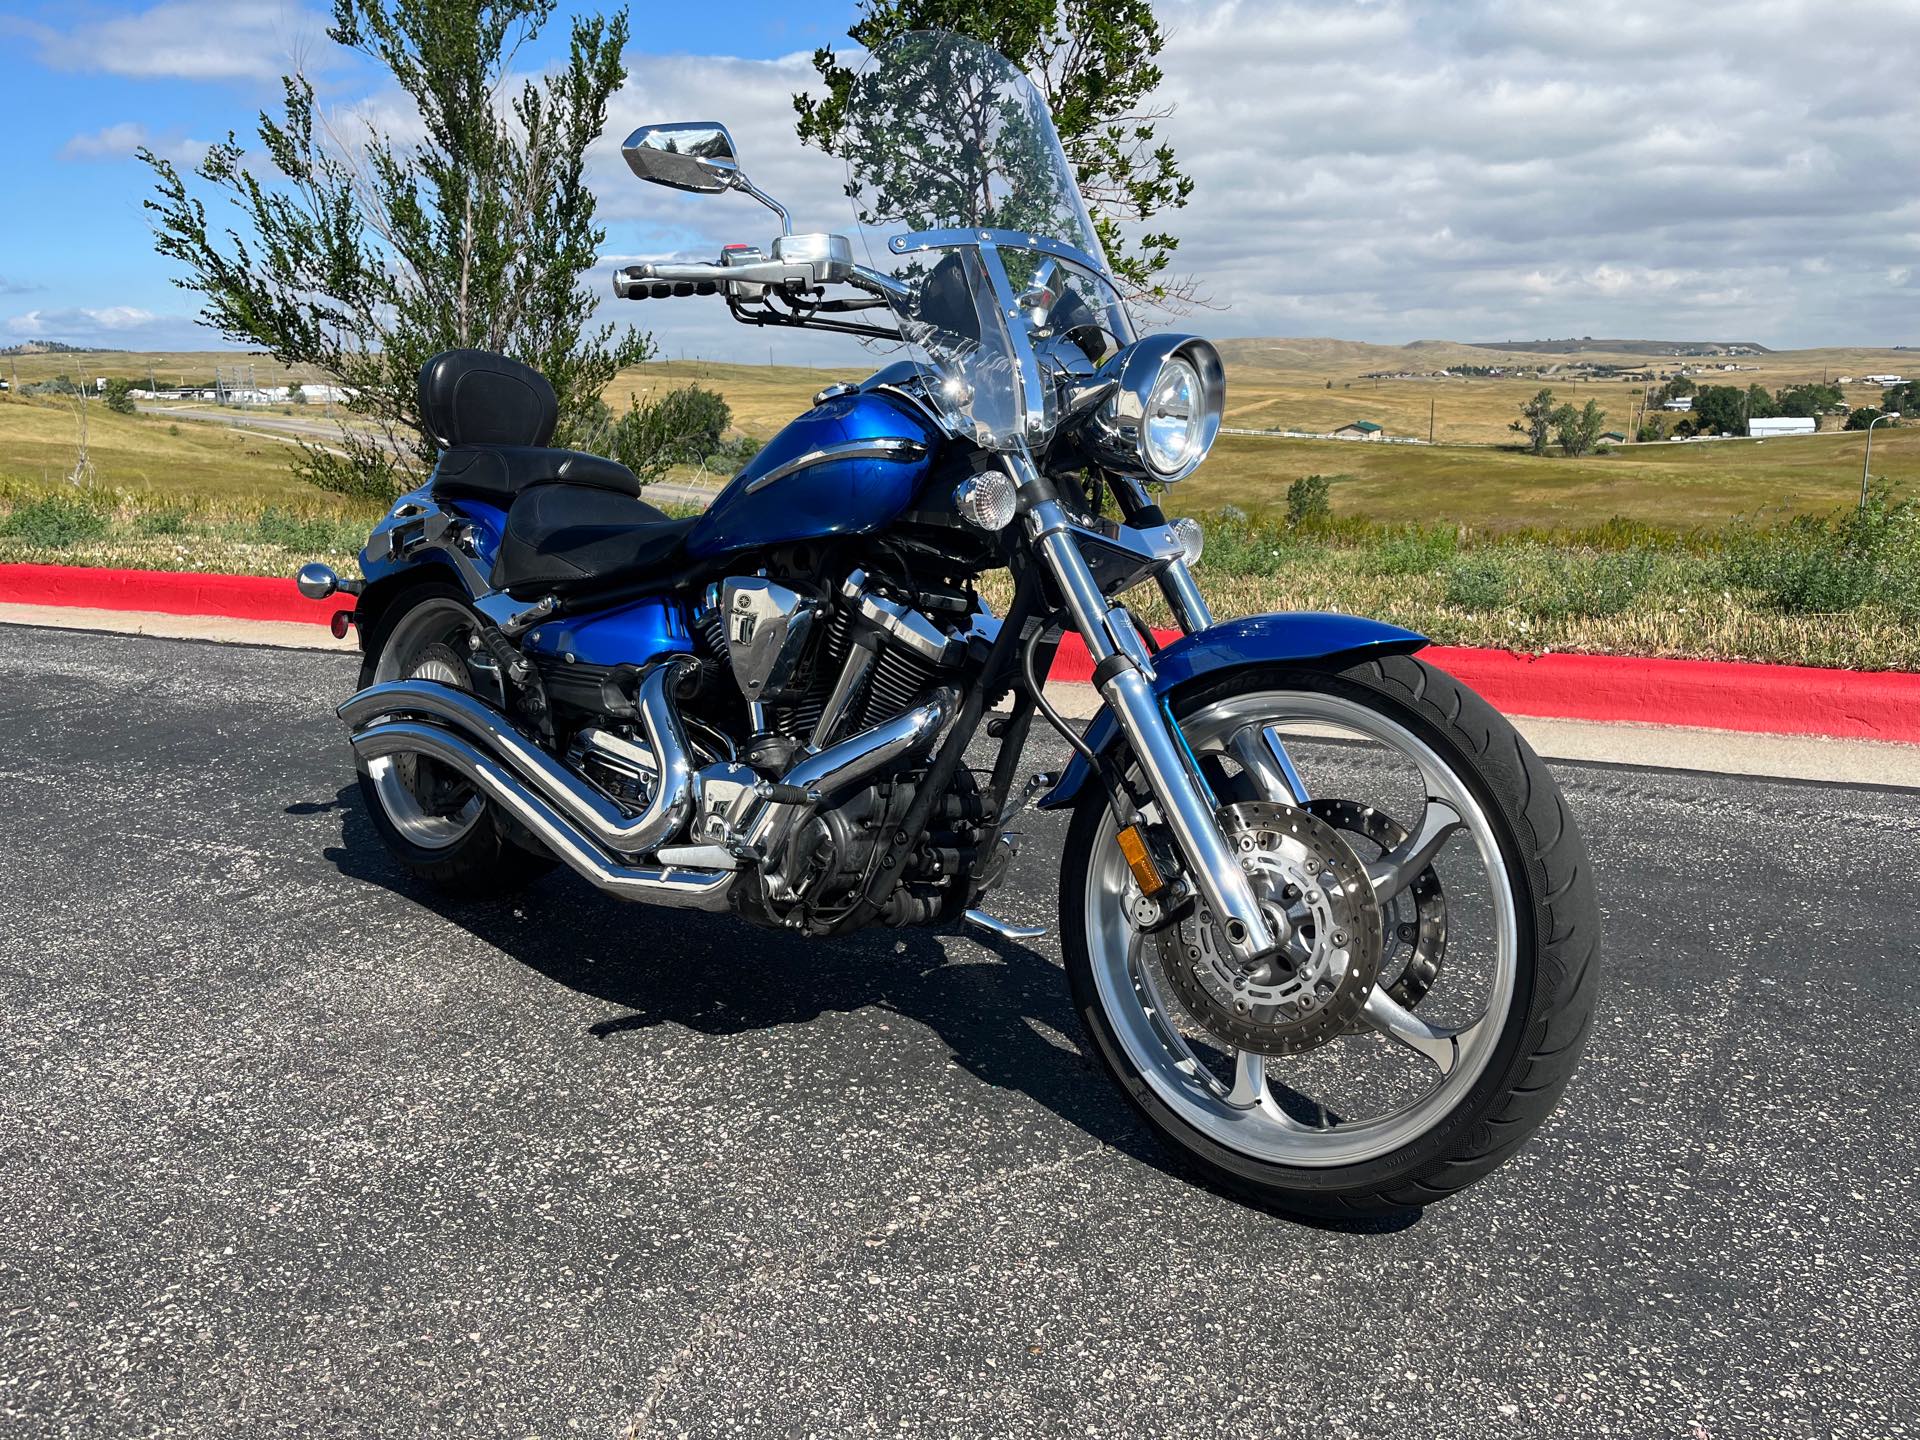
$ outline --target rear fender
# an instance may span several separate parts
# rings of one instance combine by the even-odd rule
[[[1279,663],[1332,669],[1380,656],[1414,653],[1430,642],[1418,633],[1374,620],[1322,612],[1294,612],[1253,616],[1208,627],[1171,643],[1154,657],[1156,694],[1166,698],[1193,682],[1246,666]],[[1076,752],[1057,785],[1036,804],[1045,811],[1070,806],[1092,771],[1086,759]],[[1113,712],[1102,708],[1082,735],[1091,752],[1102,757],[1119,739]]]

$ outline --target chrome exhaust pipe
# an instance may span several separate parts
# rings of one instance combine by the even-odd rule
[[[619,856],[645,855],[680,834],[693,810],[692,762],[671,692],[689,659],[671,659],[646,672],[636,697],[642,727],[656,763],[659,783],[649,804],[639,816],[631,816],[514,728],[506,714],[465,691],[433,681],[395,681],[372,686],[352,696],[337,708],[338,715],[356,735],[381,717],[420,716],[474,742],[504,761],[509,771],[603,849]]]
[[[367,760],[407,753],[425,755],[464,776],[486,797],[524,826],[543,845],[596,888],[621,898],[669,907],[725,912],[735,873],[684,868],[620,865],[557,809],[507,771],[504,765],[462,738],[434,724],[392,719],[357,731],[349,740],[357,755]]]

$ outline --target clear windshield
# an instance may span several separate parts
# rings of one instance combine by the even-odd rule
[[[1044,98],[1017,66],[977,41],[946,32],[911,32],[876,49],[846,95],[842,147],[848,163],[848,188],[868,266],[901,282],[890,304],[933,398],[956,429],[992,449],[1042,443],[1052,430],[1059,377],[1088,371],[1132,338],[1131,328]]]

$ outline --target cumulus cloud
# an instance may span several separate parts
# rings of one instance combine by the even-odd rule
[[[212,343],[211,336],[186,317],[160,314],[135,306],[38,308],[0,322],[0,336],[11,341],[43,339],[104,348],[147,349],[203,348]]]
[[[1183,237],[1177,261],[1222,308],[1181,322],[1220,335],[1330,334],[1387,342],[1436,337],[1493,340],[1567,334],[1743,339],[1776,345],[1920,341],[1920,212],[1908,139],[1920,128],[1920,9],[1880,11],[1870,45],[1813,0],[1755,0],[1734,28],[1709,8],[1620,0],[1598,25],[1589,5],[1518,0],[1331,4],[1238,0],[1171,0],[1158,8],[1168,32],[1161,97],[1178,107],[1163,129],[1197,183],[1188,207],[1156,219]],[[845,227],[839,163],[797,145],[789,97],[813,78],[807,56],[768,61],[629,55],[632,73],[591,171],[613,250],[626,254],[701,253],[772,229],[746,199],[679,195],[633,181],[618,160],[617,137],[642,119],[719,118],[731,125],[755,180],[794,207],[798,226]],[[744,331],[687,300],[638,311],[666,342],[713,354],[764,357],[768,337],[785,353],[847,357],[845,344]]]
[[[96,131],[71,137],[60,150],[60,158],[69,161],[113,161],[130,159],[143,147],[163,158],[188,167],[198,164],[209,148],[208,142],[176,136],[162,138],[154,136],[144,125],[136,122],[120,122]]]
[[[333,63],[336,48],[323,43],[324,20],[317,14],[292,3],[249,3],[245,0],[167,0],[137,13],[81,19],[65,28],[32,22],[13,26],[37,41],[43,62],[64,70],[99,71],[140,78],[170,77],[192,80],[275,80],[295,58],[319,67]]]

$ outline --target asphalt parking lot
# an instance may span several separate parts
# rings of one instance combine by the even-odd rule
[[[457,906],[415,886],[385,860],[360,809],[332,705],[353,683],[346,656],[0,627],[0,1002],[0,1418],[19,1435],[989,1435],[1902,1437],[1916,1433],[1916,1306],[1920,794],[1575,764],[1559,767],[1596,858],[1609,939],[1602,1021],[1569,1101],[1522,1157],[1449,1205],[1375,1233],[1309,1228],[1218,1198],[1171,1170],[1080,1051],[1054,947],[890,931],[824,947],[714,919],[621,906],[561,874],[516,897]],[[1035,815],[1007,915],[1051,921],[1060,821]]]

